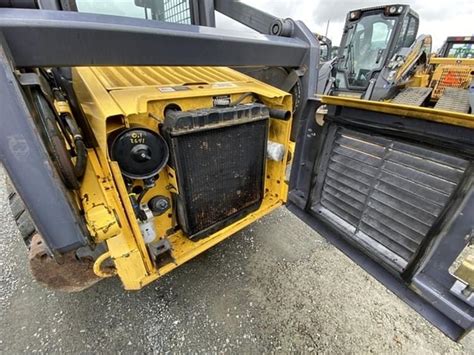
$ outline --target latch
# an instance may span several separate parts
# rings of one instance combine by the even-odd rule
[[[474,246],[473,242],[474,238],[474,230],[471,230],[471,233],[467,236],[468,242],[466,246],[453,263],[450,268],[450,273],[457,279],[449,291],[465,302],[474,307]]]

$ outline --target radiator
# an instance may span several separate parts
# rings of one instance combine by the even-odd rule
[[[202,238],[258,209],[263,198],[264,188],[265,165],[269,115],[268,108],[260,104],[247,104],[231,107],[207,109],[183,112],[175,111],[167,114],[164,127],[170,146],[171,164],[175,171],[178,185],[178,193],[174,196],[180,228],[192,239]]]

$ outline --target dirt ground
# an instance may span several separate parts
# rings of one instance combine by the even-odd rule
[[[0,320],[0,353],[33,352],[153,352],[273,352],[382,353],[474,353],[474,338],[473,333],[458,344],[451,341],[322,238],[284,208],[278,210],[139,292],[124,292],[118,279],[108,279],[81,293],[66,294],[49,291],[36,284],[29,274],[26,253],[8,210],[3,171],[0,166]]]

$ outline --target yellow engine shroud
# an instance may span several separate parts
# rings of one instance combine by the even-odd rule
[[[288,186],[285,177],[290,147],[291,120],[269,119],[268,139],[281,144],[286,148],[283,161],[265,160],[264,192],[263,201],[257,210],[203,239],[192,241],[184,235],[177,224],[177,217],[173,211],[154,218],[158,239],[167,239],[171,245],[172,260],[157,265],[152,261],[143,238],[129,197],[129,193],[117,162],[112,161],[108,153],[107,138],[112,132],[123,128],[137,125],[157,131],[158,124],[164,120],[164,110],[169,104],[177,105],[184,111],[213,107],[213,97],[229,96],[233,102],[246,93],[253,93],[269,108],[291,111],[292,103],[289,94],[228,68],[214,67],[87,67],[73,69],[73,84],[80,103],[97,141],[97,146],[89,151],[88,167],[79,193],[78,203],[83,212],[94,243],[106,242],[108,251],[100,260],[110,257],[114,263],[116,272],[121,279],[125,288],[131,290],[139,289],[223,240],[286,202]],[[171,198],[171,193],[177,192],[176,173],[168,166],[160,172],[156,185],[145,196],[163,195]],[[111,275],[96,268],[95,272],[103,276]],[[253,97],[247,96],[242,103],[250,102]],[[138,186],[141,181],[134,181]]]

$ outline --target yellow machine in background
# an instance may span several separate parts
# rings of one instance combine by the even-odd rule
[[[469,103],[468,91],[474,78],[474,59],[465,59],[443,58],[436,57],[430,59],[429,63],[433,66],[431,77],[430,86],[433,90],[431,94],[431,100],[437,102],[435,106],[436,108],[468,113],[471,105]]]
[[[474,85],[474,58],[469,50],[473,44],[473,37],[448,37],[448,39],[439,52],[430,56],[426,62],[419,63],[407,78],[405,86],[394,98],[390,98],[389,101],[399,104],[405,104],[417,106],[433,107],[440,110],[467,113],[471,112],[469,94],[470,87]],[[407,57],[405,62],[397,71],[396,75],[400,75],[403,71],[403,67],[413,66]]]
[[[431,96],[432,100],[439,100],[445,92],[448,87],[448,93],[452,96],[458,93],[456,98],[458,101],[455,107],[458,111],[466,111],[469,105],[468,90],[474,90],[474,37],[470,36],[464,36],[462,37],[448,37],[436,56],[432,56],[429,61],[432,66],[431,85],[433,92]],[[443,109],[444,105],[442,101],[438,108]]]
[[[448,37],[447,41],[436,57],[431,55],[432,39],[430,35],[417,35],[420,20],[418,14],[406,5],[393,4],[384,6],[359,9],[350,11],[347,15],[338,56],[332,61],[324,64],[321,69],[318,84],[318,94],[374,101],[388,101],[395,104],[419,107],[433,107],[440,110],[469,113],[473,104],[473,88],[469,94],[469,87],[474,85],[473,81],[474,67],[474,37]]]
[[[100,278],[118,274],[126,289],[139,289],[231,235],[284,203],[288,188],[285,179],[291,122],[290,117],[292,104],[290,95],[228,68],[184,67],[88,67],[73,69],[73,85],[97,141],[97,148],[88,150],[88,161],[81,187],[77,192],[78,207],[83,211],[88,228],[96,244],[106,242],[108,251],[95,260],[94,271]]]

